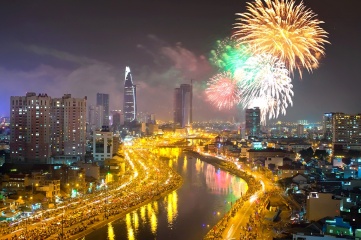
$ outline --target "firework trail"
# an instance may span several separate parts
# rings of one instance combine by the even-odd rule
[[[319,66],[319,60],[325,53],[324,45],[329,42],[326,40],[328,33],[319,26],[324,23],[316,18],[317,15],[311,10],[305,7],[302,1],[298,6],[294,0],[255,0],[255,3],[248,3],[247,12],[243,13],[238,13],[239,18],[236,19],[234,37],[242,44],[248,44],[252,46],[255,54],[260,54],[265,53],[273,55],[286,64],[286,66],[291,73],[296,69],[302,78],[302,69],[305,68],[310,72]]]

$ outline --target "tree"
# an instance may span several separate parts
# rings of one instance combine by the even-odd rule
[[[303,150],[299,151],[299,154],[302,156],[300,157],[304,159],[313,157],[314,153],[312,148],[310,147],[306,149],[301,149]]]
[[[346,155],[346,157],[351,158],[360,158],[361,156],[361,152],[356,150],[349,150]]]
[[[318,159],[323,160],[329,156],[329,155],[326,150],[321,150],[317,149],[314,154],[314,157]]]

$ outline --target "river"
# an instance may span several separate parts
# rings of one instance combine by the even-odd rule
[[[230,208],[232,203],[242,196],[247,190],[248,186],[244,180],[230,174],[200,160],[190,156],[185,153],[181,153],[180,155],[163,161],[168,161],[169,166],[172,166],[176,171],[182,175],[184,182],[180,188],[161,199],[148,204],[126,215],[126,217],[112,222],[82,238],[84,240],[100,240],[104,239],[113,240],[150,240],[154,239],[161,240],[201,240],[206,234],[221,218]]]

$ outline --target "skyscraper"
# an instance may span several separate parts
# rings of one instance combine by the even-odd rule
[[[24,96],[11,96],[10,101],[10,124],[11,128],[10,151],[11,159],[15,161],[30,162],[39,162],[46,163],[51,154],[51,145],[50,141],[51,129],[51,98],[46,94],[41,94],[37,95],[33,92],[29,92]]]
[[[66,94],[63,98],[53,99],[46,94],[37,94],[33,92],[29,92],[24,96],[12,96],[10,100],[11,114],[11,139],[10,144],[11,152],[10,157],[13,161],[36,162],[46,163],[51,155],[85,155],[86,111],[86,97],[82,99],[71,98],[71,94]]]
[[[175,126],[181,127],[183,128],[190,125],[192,122],[192,84],[181,84],[179,88],[175,88],[174,93],[174,122]]]
[[[112,130],[115,131],[119,131],[122,124],[121,125],[122,121],[122,115],[123,115],[121,111],[122,110],[113,110],[111,111],[112,119]]]
[[[103,115],[101,127],[104,126],[109,126],[109,94],[101,93],[97,93],[97,98],[96,105],[104,107],[103,108],[103,112],[102,117]]]
[[[347,148],[351,149],[355,147],[358,149],[361,144],[361,114],[347,114],[338,112],[333,114],[333,118],[332,120],[333,124],[332,129],[332,141],[334,145],[339,145],[344,148],[348,147]]]
[[[333,135],[333,117],[335,113],[331,112],[329,113],[324,113],[323,118],[323,138],[328,140],[331,141],[333,137],[332,135]]]
[[[134,123],[136,120],[137,109],[136,108],[136,86],[133,82],[131,72],[129,67],[127,66],[125,70],[124,94],[124,106],[123,110],[124,114],[124,124]]]
[[[104,125],[103,122],[104,118],[103,116],[104,112],[103,110],[103,106],[99,105],[90,105],[88,111],[88,119],[91,131],[99,131],[102,127]]]
[[[52,156],[63,155],[85,155],[86,139],[86,98],[74,98],[69,94],[64,94],[63,98],[54,98],[52,102],[52,136],[51,140],[52,144]]]
[[[254,107],[256,108],[246,109],[245,129],[245,133],[248,138],[256,137],[256,138],[260,137],[261,130],[260,129],[260,118],[261,118],[260,114],[260,110],[258,107]]]

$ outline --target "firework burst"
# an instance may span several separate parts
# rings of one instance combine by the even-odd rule
[[[206,92],[206,96],[207,100],[220,109],[226,108],[229,109],[236,105],[240,102],[241,98],[241,93],[236,81],[232,76],[230,72],[226,72],[215,75],[211,78],[208,83],[208,87],[205,92]]]
[[[320,27],[323,22],[315,18],[317,15],[311,10],[305,7],[302,1],[298,6],[293,0],[263,0],[255,0],[255,3],[248,3],[247,12],[238,14],[237,22],[234,28],[237,29],[234,35],[240,43],[252,45],[255,54],[267,53],[273,55],[286,64],[286,66],[291,73],[296,69],[302,75],[301,69],[304,68],[310,72],[319,66],[319,58],[324,55],[324,44],[330,43],[326,40],[328,33]]]
[[[249,47],[248,49],[245,45],[238,44],[235,39],[227,38],[223,39],[225,40],[218,40],[216,43],[216,49],[211,51],[210,62],[216,66],[224,71],[234,73],[235,69],[240,68],[249,57],[250,55]]]
[[[261,123],[266,124],[267,115],[269,119],[276,118],[281,114],[285,115],[287,107],[292,104],[292,98],[293,94],[291,81],[288,70],[285,67],[284,63],[275,57],[269,54],[260,54],[249,58],[243,67],[239,69],[235,72],[235,77],[238,82],[242,97],[241,102],[244,108],[259,107],[261,110]]]

